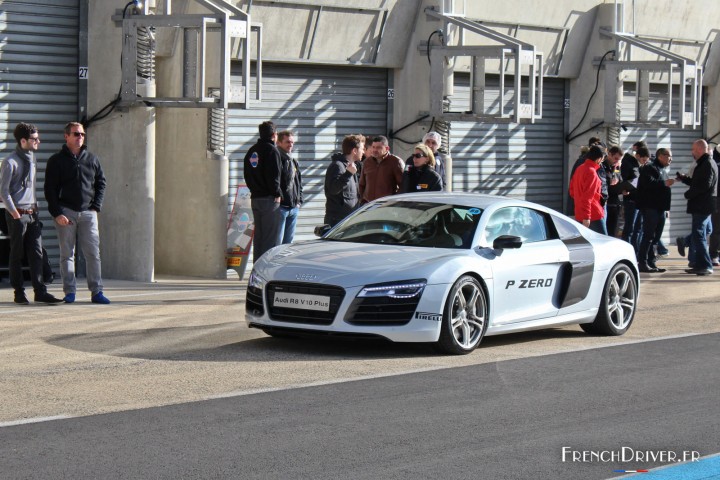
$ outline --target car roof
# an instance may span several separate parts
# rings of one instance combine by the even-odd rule
[[[525,206],[544,209],[546,208],[541,205],[523,200],[509,197],[474,193],[457,193],[453,192],[431,193],[423,192],[421,193],[411,193],[391,196],[393,200],[400,200],[404,199],[411,200],[416,200],[421,199],[426,202],[445,204],[462,205],[485,209],[491,206],[502,206],[503,204],[517,206]],[[387,200],[388,196],[383,198]]]

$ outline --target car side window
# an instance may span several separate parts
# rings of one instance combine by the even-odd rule
[[[511,235],[520,237],[523,243],[532,243],[547,240],[550,236],[546,216],[540,212],[524,207],[505,207],[493,213],[487,224],[485,231],[486,241],[491,244],[498,237],[502,235]]]

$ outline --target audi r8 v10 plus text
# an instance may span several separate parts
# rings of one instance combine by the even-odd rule
[[[554,210],[529,202],[503,197],[473,194],[420,193],[384,197],[362,207],[331,229],[325,225],[317,229],[322,238],[275,247],[263,255],[254,266],[249,279],[246,304],[247,323],[272,335],[290,336],[301,333],[383,337],[396,342],[434,342],[442,352],[457,354],[470,353],[484,336],[576,324],[587,332],[608,335],[622,335],[631,326],[639,297],[639,273],[634,252],[630,243],[594,232]]]

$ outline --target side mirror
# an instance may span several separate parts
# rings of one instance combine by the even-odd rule
[[[522,240],[520,237],[511,235],[501,235],[494,240],[493,245],[493,249],[515,249],[520,248],[522,244]]]
[[[323,225],[316,226],[314,229],[314,234],[318,237],[322,237],[332,228],[331,226],[327,224],[323,224]]]

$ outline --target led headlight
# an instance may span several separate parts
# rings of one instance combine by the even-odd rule
[[[263,290],[267,282],[264,278],[257,274],[253,268],[253,270],[249,278],[248,283],[248,288],[255,288],[261,290]]]
[[[363,288],[357,297],[386,297],[399,299],[406,298],[412,298],[420,295],[426,285],[426,280],[422,279],[417,279],[400,282],[381,284],[369,285]]]

